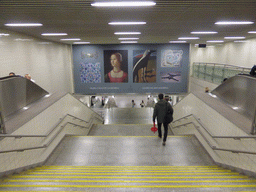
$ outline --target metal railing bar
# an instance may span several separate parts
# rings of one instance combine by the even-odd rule
[[[69,116],[70,116],[76,119],[80,119],[79,120],[84,122],[89,123],[89,122],[82,119],[69,114],[66,115]]]
[[[213,150],[217,150],[226,151],[234,153],[240,153],[251,154],[255,155],[256,153],[256,152],[249,151],[235,150],[230,149],[220,148],[213,147]]]
[[[219,139],[224,138],[238,139],[242,138],[240,139],[249,139],[256,138],[256,136],[213,136],[198,119],[197,117],[196,117],[192,114],[185,116],[177,120],[173,121],[173,123],[181,120],[191,116],[194,117],[194,118],[202,127],[212,138],[221,138]],[[192,122],[188,123],[187,123],[179,125],[172,127],[174,128],[186,125],[192,123]]]
[[[67,124],[70,124],[75,125],[77,124],[73,124],[75,123],[66,122],[65,124],[61,126],[61,127],[58,131],[51,139],[48,143],[40,146],[33,147],[21,148],[19,149],[5,150],[0,151],[0,153],[18,152],[22,152],[28,150],[39,149],[48,147],[54,140],[57,136],[64,128]],[[56,128],[57,128],[59,124],[55,127]],[[90,121],[92,122],[92,117]],[[64,120],[64,119],[65,118],[61,119]],[[79,125],[77,125],[77,126],[81,126]],[[98,117],[93,117],[96,118]]]
[[[196,129],[204,139],[207,144],[214,150],[228,151],[234,153],[240,153],[251,154],[256,155],[256,152],[249,151],[235,150],[231,149],[219,148],[215,146],[212,145],[206,138],[197,125],[196,126],[194,122],[191,122],[187,123],[173,127],[171,128],[174,128],[182,126],[189,124],[193,124]],[[187,118],[189,116],[193,116],[193,117],[200,125],[209,135],[210,137],[214,139],[215,138],[230,138],[234,139],[245,138],[256,138],[253,136],[212,136],[210,133],[200,122],[193,114],[191,114],[176,120],[176,121]]]
[[[59,126],[67,116],[71,116],[72,117],[81,120],[79,121],[84,121],[85,123],[89,123],[89,122],[82,119],[81,119],[69,114],[67,114],[62,118],[60,118],[60,120],[47,134],[43,135],[18,135],[4,134],[0,134],[0,137],[13,137],[17,138],[28,137],[46,137],[50,135],[55,129],[55,128]],[[80,126],[80,125],[75,124],[75,125]],[[69,123],[71,123],[70,121]]]

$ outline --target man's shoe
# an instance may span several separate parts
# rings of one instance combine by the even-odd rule
[[[166,144],[165,140],[164,142],[163,140],[163,146],[167,145]]]

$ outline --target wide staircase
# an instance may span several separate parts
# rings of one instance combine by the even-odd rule
[[[23,172],[18,175],[14,175],[1,181],[1,191],[17,190],[22,191],[104,191],[112,191],[129,189],[129,191],[145,191],[145,189],[151,189],[148,191],[170,191],[170,189],[177,191],[218,191],[251,190],[256,189],[256,181],[238,173],[216,166],[44,166]]]

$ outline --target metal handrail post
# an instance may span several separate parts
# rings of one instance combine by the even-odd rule
[[[253,134],[254,136],[256,129],[256,106],[255,108],[254,117],[252,123],[251,134]]]

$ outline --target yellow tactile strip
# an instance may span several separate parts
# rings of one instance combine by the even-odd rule
[[[256,180],[254,180],[235,172],[215,166],[43,166],[22,173],[18,175],[11,176],[0,183],[0,187],[11,188],[67,188],[128,188],[256,188]]]

